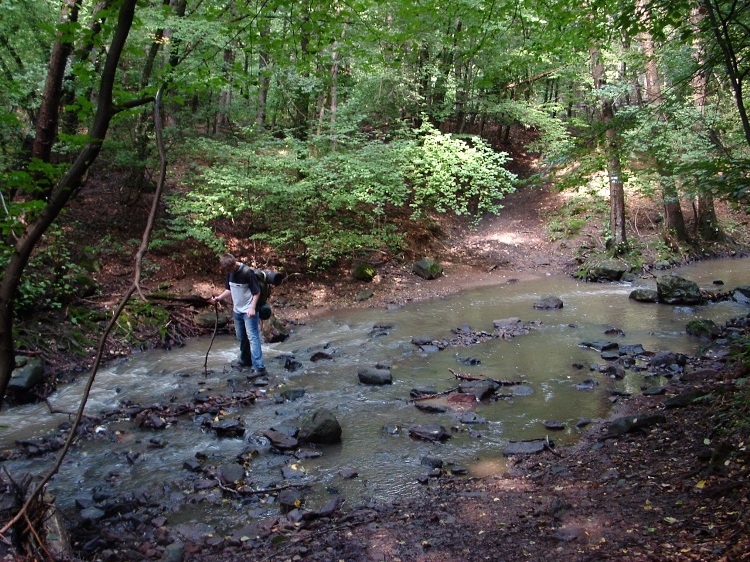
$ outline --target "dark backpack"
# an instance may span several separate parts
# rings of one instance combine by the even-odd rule
[[[257,302],[257,308],[264,306],[267,302],[270,295],[270,285],[268,281],[268,276],[264,270],[256,269],[251,270],[254,272],[258,281],[260,288],[260,295]]]

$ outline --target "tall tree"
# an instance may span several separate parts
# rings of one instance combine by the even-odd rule
[[[662,195],[662,202],[664,213],[664,235],[666,240],[677,245],[688,240],[688,233],[681,207],[681,200],[674,176],[668,172],[664,159],[668,157],[659,150],[652,150],[652,163],[658,176]],[[654,117],[654,124],[665,118],[659,107],[663,102],[661,85],[656,54],[653,37],[647,27],[641,33],[641,42],[644,59],[647,103],[651,105]],[[638,0],[643,19],[648,17],[646,0]],[[654,125],[652,129],[658,139],[658,126]]]
[[[34,249],[44,234],[81,185],[86,174],[99,154],[113,115],[117,112],[113,97],[113,92],[119,63],[133,22],[137,0],[122,0],[112,34],[99,85],[97,109],[87,135],[87,141],[73,162],[56,182],[48,189],[42,189],[47,195],[40,210],[27,225],[15,244],[0,283],[0,405],[5,395],[15,363],[15,349],[13,333],[14,317],[14,300],[21,277]],[[70,49],[53,50],[48,80],[57,81],[62,76],[70,53]],[[36,153],[40,160],[49,159],[46,143],[50,136],[48,117],[44,117],[45,122],[37,127],[37,136],[43,138],[35,139]],[[60,90],[51,86],[45,89],[45,95],[51,95],[55,99],[44,99],[43,104],[51,108],[60,101]],[[72,43],[69,39],[61,36],[60,40]],[[54,115],[55,111],[50,108],[49,113]],[[59,56],[60,52],[68,54]],[[70,8],[65,6],[64,11]]]
[[[715,43],[721,53],[727,75],[734,97],[746,142],[750,146],[750,119],[748,115],[744,97],[744,81],[750,72],[750,65],[748,65],[748,55],[750,51],[750,35],[747,30],[750,25],[750,0],[700,0],[699,4],[706,16],[701,20],[709,29],[715,39]]]
[[[716,213],[713,194],[709,189],[697,195],[696,234],[705,240],[720,240],[723,235]],[[708,78],[707,74],[708,68],[705,61],[705,51],[697,33],[693,41],[693,54],[695,58],[697,70],[693,76],[692,85],[694,96],[694,103],[702,119],[701,123],[705,123],[708,92]],[[691,11],[691,24],[695,29],[699,28],[702,15],[697,7]],[[716,148],[721,149],[721,144],[717,132],[711,128],[707,133]],[[700,123],[695,127],[701,127]]]
[[[624,183],[622,176],[622,167],[620,159],[620,141],[614,113],[614,102],[611,96],[606,91],[606,82],[604,68],[598,49],[592,48],[591,59],[594,88],[598,91],[601,102],[601,120],[605,129],[605,137],[604,150],[607,166],[609,184],[610,206],[610,225],[612,250],[616,254],[624,252],[627,248]]]

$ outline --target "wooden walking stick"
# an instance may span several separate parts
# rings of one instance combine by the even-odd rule
[[[207,366],[208,357],[216,335],[218,330],[218,303],[214,301],[215,319],[215,324],[213,334],[207,351],[204,362],[204,376],[207,378],[208,375]]]

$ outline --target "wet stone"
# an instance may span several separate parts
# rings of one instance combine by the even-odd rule
[[[590,348],[595,350],[601,352],[617,349],[619,348],[619,344],[617,342],[598,340],[592,340],[588,341],[584,341],[579,344],[580,347]]]
[[[349,480],[349,479],[353,479],[359,476],[358,472],[354,469],[350,468],[344,468],[339,471],[339,475],[344,479]]]
[[[219,437],[240,437],[244,435],[245,431],[244,423],[242,421],[234,419],[226,419],[212,424],[211,427]]]
[[[426,413],[444,413],[449,409],[445,406],[440,404],[436,404],[427,402],[416,402],[415,405],[416,408]]]
[[[547,297],[537,302],[532,306],[536,309],[546,310],[561,309],[563,308],[563,301],[557,297]]]
[[[514,442],[510,443],[503,452],[503,456],[527,455],[541,453],[547,446],[547,440],[539,439],[534,440]]]
[[[430,386],[428,387],[419,387],[413,388],[410,392],[410,397],[412,399],[436,394],[438,392],[434,386]]]
[[[297,439],[282,432],[272,429],[264,431],[263,435],[271,441],[271,445],[280,450],[294,450],[299,444]]]
[[[519,397],[528,396],[534,393],[532,388],[528,386],[524,385],[518,385],[513,387],[511,391],[514,397]]]
[[[98,508],[94,507],[90,507],[83,509],[80,513],[81,519],[89,521],[97,521],[101,519],[105,516],[105,512]]]
[[[291,510],[299,507],[304,504],[305,498],[301,491],[297,489],[289,489],[287,490],[283,490],[279,495],[279,503],[282,508]]]
[[[443,468],[443,460],[437,457],[429,455],[425,455],[427,456],[422,457],[420,462],[422,466],[427,466],[431,468]]]
[[[444,427],[436,424],[428,424],[424,425],[414,425],[409,427],[409,433],[412,437],[423,440],[437,442],[444,441],[450,438],[450,435]]]
[[[193,459],[189,459],[183,462],[183,468],[191,472],[200,472],[202,469],[202,464],[197,460]]]
[[[301,399],[305,394],[305,388],[298,388],[296,389],[284,389],[280,394],[283,399],[289,401],[293,401]]]
[[[238,464],[232,463],[221,467],[219,475],[222,483],[226,485],[238,482],[244,479],[245,475],[244,468]]]
[[[299,466],[295,465],[287,465],[282,468],[282,474],[284,478],[288,480],[299,479],[306,477],[307,475],[303,468]]]
[[[643,395],[650,396],[656,396],[665,394],[666,390],[664,387],[650,387],[643,391]]]
[[[576,385],[576,389],[581,390],[591,390],[597,386],[599,385],[598,381],[592,379],[588,379],[586,380],[581,382],[577,384]]]
[[[459,421],[464,424],[482,424],[486,422],[486,420],[480,416],[473,412],[466,412],[459,417]]]

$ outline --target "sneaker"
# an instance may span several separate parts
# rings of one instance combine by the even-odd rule
[[[249,379],[254,378],[256,378],[269,375],[268,374],[268,370],[264,367],[260,369],[253,369],[247,378]]]
[[[237,369],[243,369],[248,367],[251,366],[241,361],[235,361],[231,363],[231,367]]]

